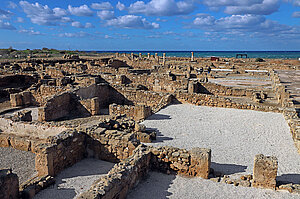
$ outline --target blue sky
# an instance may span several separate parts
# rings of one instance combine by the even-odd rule
[[[300,0],[164,0],[146,0],[142,1],[114,0],[109,1],[89,0],[28,0],[24,1],[14,0],[1,0],[0,13],[0,48],[7,48],[11,46],[17,49],[51,48],[77,50],[205,50],[284,50],[300,50]]]

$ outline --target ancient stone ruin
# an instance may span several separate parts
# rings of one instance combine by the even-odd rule
[[[59,174],[86,158],[91,158],[110,162],[115,164],[105,175],[101,176],[76,197],[88,199],[95,198],[123,198],[153,171],[169,174],[207,179],[220,183],[232,184],[236,186],[255,187],[277,190],[287,190],[295,194],[300,193],[300,185],[296,183],[288,184],[279,183],[277,174],[278,166],[282,163],[274,157],[255,154],[253,172],[235,179],[228,175],[215,171],[212,167],[212,155],[214,151],[206,147],[188,149],[166,146],[156,147],[144,143],[155,142],[158,132],[140,123],[171,104],[187,103],[199,106],[219,107],[281,113],[289,125],[295,148],[300,152],[300,121],[299,117],[300,101],[299,84],[300,80],[299,61],[289,60],[268,60],[258,63],[253,59],[223,58],[225,59],[198,58],[192,53],[190,58],[168,57],[164,52],[161,57],[157,54],[118,54],[102,57],[80,57],[76,55],[68,55],[55,59],[34,59],[1,61],[0,66],[0,150],[13,150],[4,154],[8,155],[21,151],[24,156],[34,157],[34,173],[23,178],[22,168],[17,175],[10,165],[1,164],[5,160],[0,159],[0,198],[8,199],[23,198],[32,198],[55,183],[55,179]]]

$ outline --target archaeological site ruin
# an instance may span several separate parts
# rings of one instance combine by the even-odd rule
[[[232,58],[198,58],[192,53],[190,58],[169,57],[165,54],[136,53],[126,54],[117,53],[112,55],[86,56],[66,55],[60,58],[36,58],[1,60],[0,68],[0,199],[60,198],[102,199],[134,198],[212,198],[212,196],[230,198],[300,198],[300,60],[265,59],[262,63],[253,58],[238,57]]]

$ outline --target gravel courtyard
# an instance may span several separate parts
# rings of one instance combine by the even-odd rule
[[[35,154],[30,152],[18,150],[15,149],[10,147],[8,148],[4,147],[0,147],[0,168],[12,168],[13,173],[17,174],[19,178],[19,182],[20,184],[24,182],[32,177],[36,174],[35,167]]]
[[[150,145],[161,146],[165,145],[189,149],[195,147],[212,148],[212,168],[227,175],[238,176],[245,173],[249,174],[252,173],[255,154],[273,155],[277,157],[279,162],[278,176],[278,180],[287,182],[300,183],[300,156],[294,147],[289,128],[282,114],[276,113],[270,113],[247,110],[230,109],[195,106],[187,104],[182,104],[178,105],[171,105],[148,118],[144,123],[147,128],[156,130],[158,137],[155,143]],[[203,188],[199,187],[191,192],[190,187],[195,187],[195,183],[201,185],[210,192],[220,190],[221,195],[221,190],[226,189],[230,192],[234,191],[237,199],[243,197],[252,198],[269,198],[264,195],[265,191],[260,191],[262,195],[258,195],[257,189],[253,188],[244,188],[240,187],[232,189],[229,185],[224,185],[218,184],[222,188],[216,188],[216,184],[206,180],[198,179],[187,179],[180,177],[176,177],[172,182],[170,189],[170,193],[175,198],[186,191],[186,194],[205,197],[213,197],[213,195],[203,193]],[[180,188],[180,194],[176,190],[171,188],[178,186],[187,188],[185,189]],[[275,199],[277,194],[283,194],[278,192],[271,192]],[[289,197],[300,196],[296,194],[288,194]],[[282,197],[279,195],[277,199]]]

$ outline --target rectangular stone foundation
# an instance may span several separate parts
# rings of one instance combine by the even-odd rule
[[[257,187],[275,189],[276,185],[276,179],[278,167],[278,161],[276,157],[270,156],[265,156],[261,154],[255,156],[254,164],[253,183],[253,187]]]

